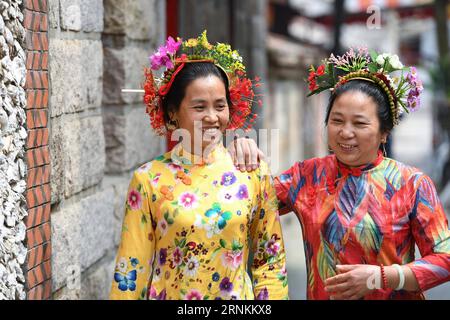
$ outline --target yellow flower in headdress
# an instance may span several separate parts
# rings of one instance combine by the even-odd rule
[[[206,30],[204,31],[203,31],[200,37],[200,42],[202,46],[206,49],[211,50],[213,47],[209,42],[207,38]]]
[[[184,44],[187,47],[196,47],[198,44],[198,40],[194,38],[189,38],[191,39],[186,40]]]
[[[232,68],[234,70],[240,70],[245,71],[245,66],[240,62],[237,61],[233,63]]]
[[[216,49],[219,54],[225,56],[229,56],[229,52],[231,48],[229,45],[223,43],[219,43],[216,45]]]

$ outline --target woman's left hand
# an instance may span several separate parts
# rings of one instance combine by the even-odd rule
[[[372,291],[375,288],[370,288],[370,281],[376,277],[381,277],[380,266],[359,264],[357,265],[336,265],[337,271],[337,275],[327,279],[325,282],[325,289],[329,294],[331,299],[335,300],[340,299],[356,300],[361,298]]]

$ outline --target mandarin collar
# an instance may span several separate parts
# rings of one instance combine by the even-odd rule
[[[197,165],[201,166],[208,165],[212,163],[221,157],[226,151],[224,147],[221,143],[216,144],[212,149],[208,156],[204,157],[190,152],[183,148],[182,143],[178,143],[169,153],[173,163],[179,165]]]
[[[357,177],[361,176],[363,173],[376,167],[382,162],[384,158],[383,154],[381,150],[378,150],[377,157],[373,162],[357,167],[351,167],[346,165],[341,162],[335,157],[339,170],[343,177],[344,176],[349,176],[349,175]]]

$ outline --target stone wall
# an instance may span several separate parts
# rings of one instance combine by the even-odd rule
[[[165,1],[151,0],[111,0],[105,2],[105,28],[103,34],[104,67],[103,98],[103,121],[105,129],[106,147],[108,159],[106,170],[111,177],[128,172],[138,164],[145,162],[152,156],[164,151],[163,140],[154,136],[150,127],[149,119],[143,112],[142,94],[121,93],[121,88],[140,88],[143,81],[143,68],[149,65],[148,57],[157,46],[165,41]]]
[[[0,300],[7,299],[25,299],[25,276],[22,268],[25,262],[27,251],[24,241],[26,234],[26,226],[23,219],[27,216],[25,195],[26,184],[25,146],[27,137],[26,126],[26,97],[24,88],[26,83],[26,71],[24,46],[26,33],[22,24],[24,18],[21,7],[22,0],[10,0],[8,1],[0,1],[0,58],[1,62],[0,71],[0,151]]]
[[[151,133],[141,94],[121,94],[121,88],[139,88],[143,78],[143,68],[148,62],[148,56],[165,37],[164,20],[165,13],[164,0],[49,0],[49,53],[51,93],[50,98],[50,130],[52,209],[52,290],[54,299],[108,299],[114,268],[115,256],[119,240],[126,193],[132,171],[139,165],[164,152],[164,141]]]
[[[108,274],[108,280],[106,284],[108,293],[110,288],[114,269],[114,260],[119,243],[126,195],[132,172],[138,166],[165,152],[165,139],[154,135],[150,126],[149,118],[145,113],[145,107],[142,101],[142,94],[122,93],[121,89],[126,88],[139,89],[144,80],[143,75],[144,68],[149,66],[149,56],[166,38],[165,22],[165,1],[155,0],[110,0],[104,2],[104,18],[103,47],[104,59],[103,102],[102,109],[107,161],[105,171],[104,181],[105,185],[111,186],[114,193],[113,209],[115,214],[114,237],[113,249],[110,256],[101,271]]]
[[[91,198],[100,198],[105,191],[101,185],[105,165],[104,140],[101,112],[102,70],[103,57],[102,53],[101,34],[103,27],[102,0],[79,1],[49,0],[49,26],[50,122],[51,180],[52,264],[52,292],[62,298],[71,294],[73,298],[81,296],[80,280],[89,264],[102,257],[103,252],[92,253],[96,243],[85,242],[87,226],[86,216],[97,217],[101,209]],[[90,255],[92,259],[86,259],[82,254]]]
[[[268,0],[245,0],[247,1],[235,0],[226,1],[218,0],[179,0],[179,35],[184,38],[197,37],[203,30],[207,29],[209,42],[224,42],[231,43],[234,49],[237,49],[244,60],[248,74],[252,76],[258,75],[265,82],[267,74],[267,52],[266,48],[267,26],[267,20],[266,22]],[[258,118],[256,127],[261,124]],[[263,87],[263,91],[268,89]]]

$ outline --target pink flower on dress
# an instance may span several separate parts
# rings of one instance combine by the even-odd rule
[[[242,251],[226,251],[222,256],[222,262],[225,267],[229,267],[233,269],[233,270],[237,268],[242,263],[243,257]]]
[[[149,298],[155,298],[157,296],[157,292],[154,286],[152,285],[151,285],[148,291],[148,294]]]
[[[273,256],[274,256],[279,252],[280,248],[280,244],[273,238],[270,239],[270,240],[266,242],[265,247],[267,253]]]
[[[152,182],[153,185],[157,185],[158,182],[160,178],[161,174],[159,173],[157,173],[153,179]]]
[[[187,192],[185,192],[181,194],[179,198],[179,203],[186,209],[192,209],[196,208],[198,204],[198,200],[197,196],[193,193]]]
[[[161,219],[158,223],[158,226],[161,231],[161,233],[163,236],[166,235],[166,234],[168,230],[169,226],[165,219]]]
[[[171,171],[175,173],[179,171],[183,171],[184,170],[182,166],[172,163],[168,163],[167,166]]]
[[[142,173],[146,172],[152,168],[152,162],[148,162],[139,167],[137,171],[140,173]]]
[[[150,300],[166,300],[166,289],[163,289],[158,295],[156,289],[153,285],[148,289],[148,296]]]
[[[201,300],[203,299],[203,295],[197,290],[196,289],[192,289],[186,294],[185,299],[188,300]]]
[[[137,210],[141,208],[142,199],[141,195],[137,190],[133,189],[129,192],[128,199],[128,203],[132,210]]]
[[[181,249],[178,247],[176,247],[173,253],[173,261],[175,266],[179,266],[182,262],[183,257],[183,253]]]

